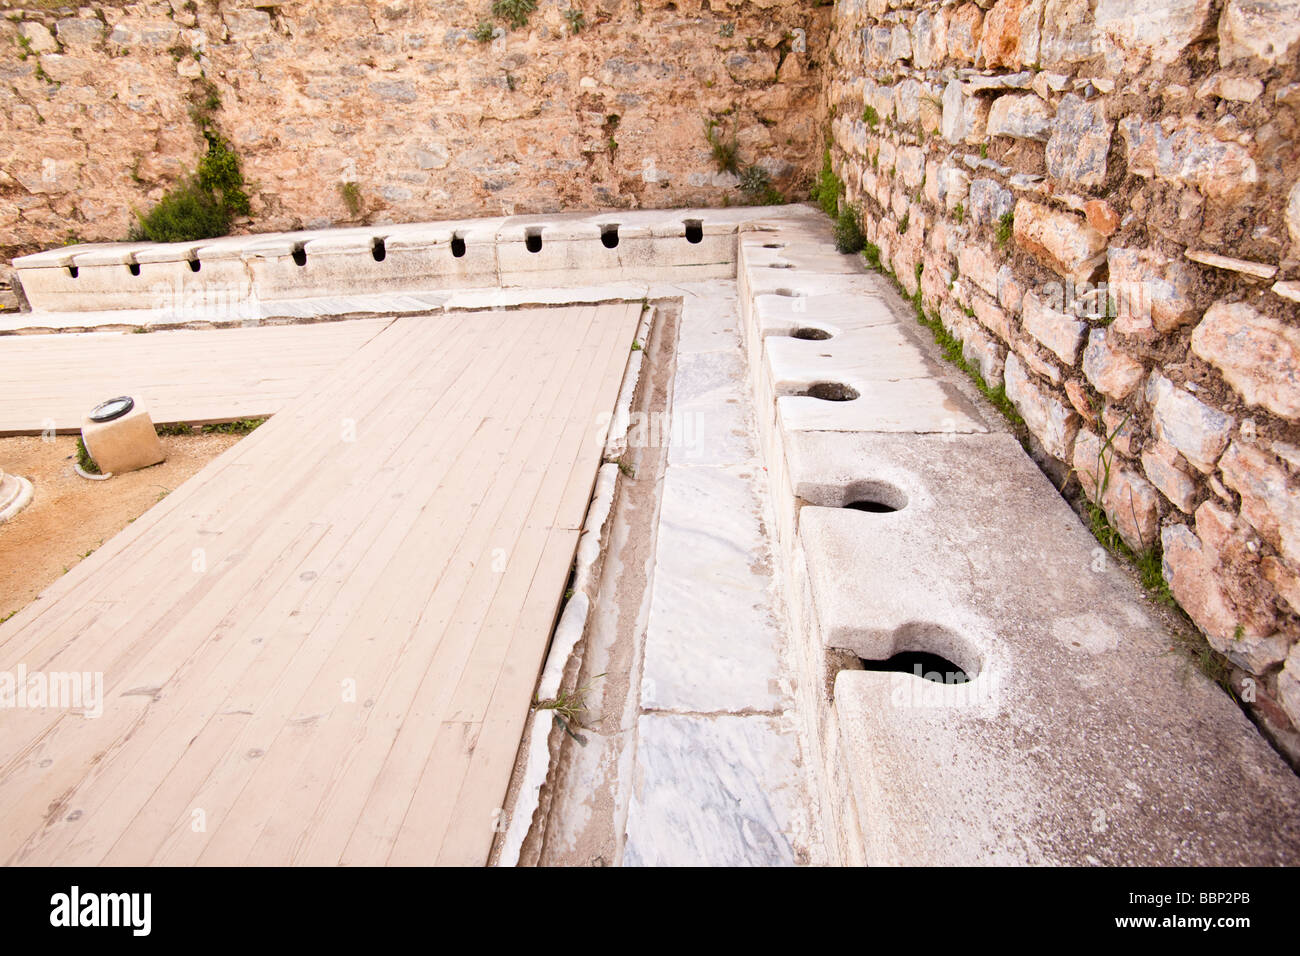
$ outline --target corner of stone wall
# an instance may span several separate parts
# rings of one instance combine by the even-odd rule
[[[1300,0],[1263,4],[1239,0],[1008,0],[944,3],[933,0],[841,0],[836,6],[825,84],[833,166],[882,263],[961,344],[965,358],[1016,405],[1051,473],[1075,475],[1129,550],[1160,560],[1169,591],[1235,672],[1232,688],[1295,765],[1300,755],[1300,355],[1300,76]]]

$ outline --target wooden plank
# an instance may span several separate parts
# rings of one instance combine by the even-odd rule
[[[0,393],[0,435],[37,434],[51,426],[60,431],[79,431],[84,415],[99,402],[118,394],[131,394],[146,404],[156,424],[181,422],[200,423],[273,414],[317,378],[337,366],[393,321],[385,317],[303,325],[242,327],[225,329],[160,331],[142,335],[127,333],[82,333],[0,337],[0,367],[5,387]]]
[[[500,804],[579,533],[559,520],[572,501],[589,496],[599,459],[595,415],[612,409],[640,311],[636,305],[525,310],[397,320],[159,506],[97,552],[106,558],[47,592],[40,607],[0,628],[0,663],[32,660],[106,672],[106,710],[98,720],[42,712],[0,713],[0,859],[29,863],[219,863],[484,861],[491,838],[490,809]],[[187,558],[201,540],[218,566],[193,581]],[[339,421],[355,420],[356,442],[340,443]],[[340,681],[356,680],[357,701],[341,700]],[[205,831],[195,833],[194,810],[204,810]]]

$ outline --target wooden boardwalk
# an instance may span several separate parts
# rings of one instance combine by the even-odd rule
[[[487,858],[537,676],[568,575],[602,451],[598,415],[613,408],[641,312],[632,304],[398,318],[327,376],[93,554],[0,629],[0,670],[103,672],[105,705],[99,718],[50,709],[0,709],[0,860],[12,864],[482,864]]]
[[[271,415],[375,336],[393,320],[385,318],[308,324],[223,329],[162,331],[142,334],[111,332],[0,337],[0,435],[38,434],[51,425],[60,432],[79,432],[85,415],[100,401],[126,393],[146,403],[155,424],[184,422],[194,424]]]

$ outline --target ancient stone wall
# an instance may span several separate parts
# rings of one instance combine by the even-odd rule
[[[1024,418],[1042,462],[1063,481],[1071,470],[1134,553],[1163,552],[1163,574],[1174,597],[1238,672],[1234,684],[1243,695],[1259,694],[1255,712],[1295,758],[1300,712],[1300,184],[1300,0],[840,0],[836,5],[826,79],[833,166],[884,265],[954,337],[990,386],[1001,386]]]
[[[492,15],[492,0],[392,0],[361,2],[254,0],[144,0],[138,3],[0,5],[0,252],[11,255],[68,241],[126,238],[134,209],[145,210],[196,163],[205,146],[193,113],[217,104],[211,120],[243,159],[254,214],[238,228],[248,231],[616,206],[657,208],[746,202],[735,175],[719,172],[705,137],[705,120],[717,120],[719,142],[736,141],[741,167],[758,164],[782,193],[798,192],[819,156],[823,129],[814,112],[821,82],[814,52],[826,49],[830,7],[765,0],[542,0],[520,28]]]

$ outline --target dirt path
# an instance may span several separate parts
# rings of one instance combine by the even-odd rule
[[[0,621],[29,603],[56,579],[239,439],[238,435],[198,434],[161,438],[168,459],[159,465],[100,481],[85,480],[74,473],[77,436],[59,436],[51,443],[39,437],[0,438],[0,469],[30,479],[34,492],[32,502],[21,512],[0,526]]]

